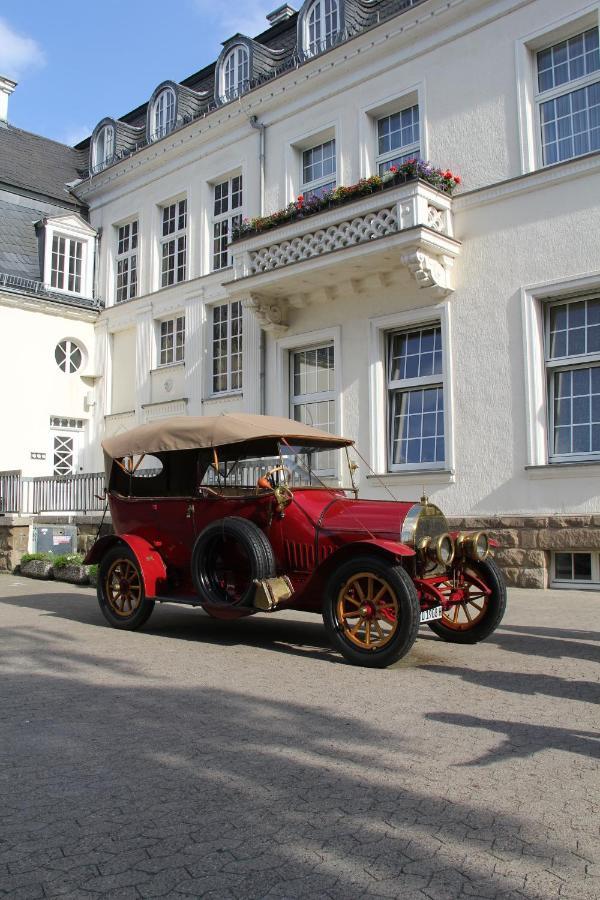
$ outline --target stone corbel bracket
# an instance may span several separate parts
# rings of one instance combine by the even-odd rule
[[[269,298],[262,298],[256,295],[251,295],[242,299],[242,306],[250,311],[255,315],[260,326],[264,331],[271,334],[276,337],[280,337],[287,332],[289,327],[287,323],[287,304],[282,301],[274,301]]]
[[[421,250],[415,250],[401,256],[401,261],[411,272],[420,288],[430,288],[435,295],[443,298],[454,290],[451,277],[451,272],[454,261],[450,256],[443,255],[437,258]]]

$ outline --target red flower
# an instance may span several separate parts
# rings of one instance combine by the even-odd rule
[[[443,175],[444,178],[451,180],[453,179],[453,176],[450,170],[447,170]]]
[[[398,171],[398,167],[394,165],[390,166],[389,170],[391,173],[395,173]]]
[[[461,180],[460,176],[454,176],[454,179],[453,179],[456,185],[460,185],[461,184]]]

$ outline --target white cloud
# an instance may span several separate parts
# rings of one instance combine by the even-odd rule
[[[75,125],[73,126],[69,126],[64,133],[59,139],[61,142],[73,147],[78,143],[91,135],[93,129],[87,125]]]
[[[40,66],[45,63],[45,57],[42,49],[34,39],[17,34],[11,27],[6,20],[0,18],[0,74],[16,80],[20,79],[27,69]]]
[[[246,0],[242,10],[238,4],[221,3],[214,0],[193,0],[193,6],[198,13],[218,27],[224,40],[239,32],[253,37],[270,27],[265,15],[281,5],[275,0]]]

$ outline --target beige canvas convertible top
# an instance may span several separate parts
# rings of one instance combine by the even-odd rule
[[[224,447],[230,445],[272,439],[284,439],[291,444],[295,443],[329,449],[353,445],[352,440],[326,432],[287,418],[239,413],[215,416],[195,417],[182,416],[163,419],[134,428],[104,441],[102,447],[109,460],[144,454],[154,454],[169,451]]]

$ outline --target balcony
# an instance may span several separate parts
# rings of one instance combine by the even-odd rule
[[[402,267],[413,276],[419,288],[427,290],[435,297],[444,297],[452,291],[452,266],[460,251],[460,243],[453,238],[452,199],[424,182],[414,180],[293,221],[261,233],[246,235],[233,244],[233,279],[224,284],[231,298],[240,299],[255,311],[264,330],[279,334],[286,331],[288,306],[300,308],[312,302],[332,301],[339,295],[342,286],[358,293],[366,293],[370,286],[389,286]]]

